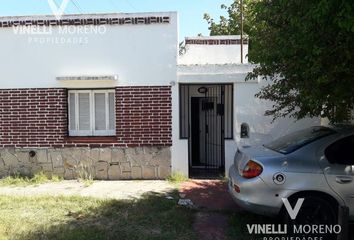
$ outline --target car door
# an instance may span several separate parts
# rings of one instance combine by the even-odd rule
[[[340,139],[334,142],[325,148],[324,155],[324,161],[321,161],[323,170],[328,183],[332,190],[336,192],[344,200],[346,204],[349,208],[351,218],[354,219],[354,134]]]

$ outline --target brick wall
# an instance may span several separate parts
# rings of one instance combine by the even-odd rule
[[[161,146],[168,146],[172,145],[172,118],[171,87],[166,86],[162,87],[120,87],[116,88],[116,136],[118,141],[124,145],[130,147],[143,145],[146,146],[152,146],[156,145]]]
[[[65,89],[13,89],[11,90],[0,90],[0,147],[49,147],[57,145],[62,145],[67,132],[67,97]]]
[[[13,147],[126,147],[155,146],[172,146],[171,88],[167,86],[160,87],[116,87],[116,137],[68,137],[67,94],[66,89],[22,89],[0,90],[0,148]]]

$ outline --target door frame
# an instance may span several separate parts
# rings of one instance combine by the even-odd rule
[[[184,83],[179,85],[180,87],[180,92],[179,96],[180,104],[180,114],[179,118],[180,122],[180,139],[184,139],[188,140],[188,161],[189,177],[195,177],[192,171],[194,169],[207,169],[206,173],[208,178],[208,172],[210,172],[209,177],[213,178],[215,177],[219,177],[225,174],[225,140],[229,139],[233,139],[233,113],[234,99],[233,95],[234,89],[234,85],[231,83],[214,83],[198,84],[194,83],[192,84]],[[221,126],[219,131],[224,131],[223,133],[217,133],[223,136],[221,149],[221,154],[220,163],[218,163],[219,167],[215,168],[215,175],[211,166],[208,170],[205,166],[193,166],[192,151],[192,130],[191,132],[192,117],[191,110],[192,98],[206,98],[209,96],[203,95],[196,96],[190,93],[192,87],[198,87],[196,86],[205,87],[211,87],[215,86],[220,87],[222,93],[216,95],[215,97],[223,99],[224,112],[228,111],[228,116],[231,120],[226,120],[231,133],[226,136],[225,133],[225,112],[222,117],[223,121],[221,122]],[[184,118],[184,127],[187,126],[186,120],[188,119],[188,130],[182,128],[183,124],[181,119]],[[227,85],[227,89],[228,107],[226,107],[225,94]],[[182,110],[184,114],[188,114],[188,116],[182,115]],[[182,94],[182,87],[183,89],[184,92]],[[216,100],[216,106],[218,103]]]

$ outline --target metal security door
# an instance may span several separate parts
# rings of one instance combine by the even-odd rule
[[[224,173],[224,118],[224,101],[225,103],[224,94],[224,85],[212,85],[207,87],[207,90],[205,94],[205,97],[202,101],[202,114],[204,118],[205,128],[204,144],[205,152],[205,163],[204,168],[205,172],[209,175],[219,175]]]
[[[203,85],[197,84],[180,84],[180,135],[181,139],[188,139],[189,167],[189,176],[192,178],[217,178],[225,175],[225,139],[233,139],[232,131],[233,127],[232,123],[233,109],[233,86],[230,84],[207,84]]]

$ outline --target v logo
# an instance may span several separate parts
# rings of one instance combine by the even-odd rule
[[[299,198],[294,208],[294,210],[292,207],[289,202],[287,198],[282,198],[282,200],[287,211],[292,220],[295,220],[305,199],[303,198]]]
[[[50,7],[52,11],[52,12],[57,20],[60,20],[70,0],[63,0],[59,8],[57,6],[55,2],[53,1],[55,0],[47,0]]]

